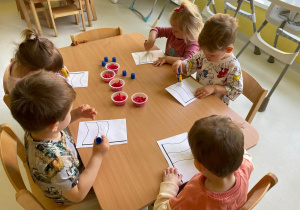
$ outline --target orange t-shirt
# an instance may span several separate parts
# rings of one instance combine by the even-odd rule
[[[226,192],[219,193],[211,191],[206,188],[204,184],[206,179],[207,178],[200,173],[196,174],[186,185],[180,193],[175,197],[170,198],[169,203],[172,210],[184,210],[188,209],[195,210],[193,209],[220,210],[237,209],[244,205],[247,199],[248,187],[248,183],[251,173],[253,169],[252,163],[248,160],[244,159],[241,165],[238,170],[233,173],[236,179],[236,182],[233,188]]]

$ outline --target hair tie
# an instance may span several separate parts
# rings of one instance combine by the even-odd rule
[[[40,37],[38,36],[37,35],[36,40],[40,40]]]
[[[178,12],[184,9],[185,7],[186,6],[182,5],[178,8],[173,10],[176,12]]]

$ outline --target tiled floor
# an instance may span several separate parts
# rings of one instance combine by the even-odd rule
[[[300,184],[299,180],[300,168],[298,165],[300,161],[300,125],[299,121],[300,117],[300,96],[299,92],[300,88],[300,82],[299,64],[292,66],[273,95],[266,111],[262,113],[257,114],[252,124],[258,131],[260,135],[260,139],[257,145],[248,151],[252,154],[255,169],[250,179],[250,188],[264,175],[269,172],[275,173],[279,179],[278,185],[274,187],[258,205],[256,209],[297,209],[300,205]],[[108,0],[102,0],[100,1],[95,1],[98,20],[93,22],[93,27],[88,27],[87,29],[102,27],[113,27],[122,26],[124,33],[139,32],[147,36],[152,24],[157,17],[163,5],[164,1],[159,1],[147,24],[136,13],[132,12],[129,8],[131,0],[119,0],[118,4],[113,4]],[[16,8],[15,2],[10,0],[1,0],[0,5],[0,69],[1,81],[5,69],[14,53],[17,45],[15,43],[21,42],[20,33],[26,26],[25,21],[21,20]],[[278,62],[274,64],[270,64],[266,61],[267,55],[263,54],[259,56],[253,54],[250,46],[242,55],[239,60],[243,68],[255,77],[265,88],[270,89],[284,66]],[[74,19],[72,16],[55,20],[59,37],[54,37],[54,30],[46,28],[46,21],[43,19],[41,23],[45,38],[49,38],[58,48],[71,45],[70,34],[76,34],[81,32],[82,26],[73,25]],[[15,201],[14,191],[7,178],[2,166],[0,166],[0,201],[1,205],[0,209],[22,209]],[[8,123],[17,133],[22,138],[23,132],[19,125],[12,118],[9,111],[1,99],[0,101],[0,123]],[[251,104],[243,97],[239,97],[230,107],[245,118]],[[142,8],[140,11],[147,15],[154,1],[136,1],[135,8]],[[168,17],[175,5],[169,4],[162,17],[159,26],[164,26],[168,25]],[[244,44],[245,37],[240,34],[239,38],[236,42],[234,52],[237,53]],[[165,39],[159,39],[156,43],[161,49],[165,49]],[[0,91],[1,98],[3,95],[3,90],[1,86]]]

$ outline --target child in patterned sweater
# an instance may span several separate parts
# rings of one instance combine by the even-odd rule
[[[40,70],[23,78],[22,80],[18,82],[10,94],[11,102],[11,113],[25,131],[25,147],[27,162],[32,177],[45,196],[54,200],[55,202],[69,205],[83,201],[89,200],[96,197],[91,188],[97,175],[103,159],[109,148],[109,140],[103,135],[103,142],[98,145],[94,143],[91,157],[85,168],[84,168],[75,146],[73,139],[64,129],[72,122],[81,118],[88,118],[95,119],[96,110],[88,105],[84,105],[72,110],[73,104],[77,94],[64,78],[58,76],[51,72]]]
[[[196,90],[195,97],[200,98],[204,98],[212,94],[214,94],[222,100],[222,101],[228,105],[230,100],[234,100],[242,93],[243,87],[242,69],[241,69],[240,64],[232,52],[234,43],[237,33],[238,25],[236,19],[226,14],[220,14],[220,13],[211,17],[205,22],[204,27],[199,35],[198,42],[200,47],[200,51],[193,55],[192,59],[187,59],[183,61],[179,60],[174,63],[172,67],[173,71],[177,76],[179,67],[187,76],[197,72],[196,79],[204,86]]]

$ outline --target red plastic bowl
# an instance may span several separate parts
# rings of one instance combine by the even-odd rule
[[[122,91],[125,84],[125,81],[121,79],[112,79],[109,83],[109,84],[113,91]],[[120,83],[123,85],[121,86],[114,86],[114,84],[117,84]]]
[[[112,70],[117,74],[119,70],[120,66],[118,63],[114,62],[109,62],[111,63],[107,63],[105,67],[107,70]]]
[[[148,99],[148,96],[146,94],[142,93],[136,93],[132,95],[131,98],[132,101],[136,107],[143,107],[146,103]]]
[[[100,75],[103,80],[103,81],[108,83],[109,82],[113,79],[114,79],[115,75],[116,75],[114,71],[110,70],[106,70],[102,72],[101,73]],[[109,74],[111,77],[108,77]]]
[[[127,99],[128,99],[128,95],[124,92],[121,91],[117,92],[116,92],[111,95],[111,98],[115,105],[120,106],[124,105],[125,104]],[[121,98],[125,96],[125,99]]]

